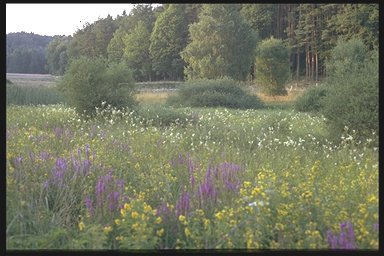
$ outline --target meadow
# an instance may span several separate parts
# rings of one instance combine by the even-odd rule
[[[233,249],[378,249],[378,148],[371,145],[371,139],[356,141],[353,130],[346,128],[340,145],[331,142],[323,116],[297,112],[278,103],[276,107],[257,110],[239,110],[220,108],[172,108],[162,105],[163,97],[154,106],[161,106],[161,111],[173,111],[181,117],[167,123],[143,118],[136,111],[107,108],[99,111],[94,119],[84,120],[71,108],[62,104],[26,106],[8,105],[6,114],[6,249]],[[143,106],[156,100],[156,95],[142,93],[141,98]]]

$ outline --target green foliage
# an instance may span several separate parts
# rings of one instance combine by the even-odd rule
[[[304,94],[297,98],[295,102],[295,108],[297,111],[304,112],[318,112],[322,109],[323,105],[323,101],[322,103],[323,98],[327,95],[327,88],[323,86],[319,87],[310,87],[312,88],[306,90]]]
[[[364,60],[360,60],[357,64],[351,61],[356,57],[355,51],[349,51],[350,55],[346,54],[344,61],[340,61],[336,62],[336,72],[327,80],[329,90],[324,100],[322,111],[323,115],[327,118],[331,131],[335,138],[339,138],[341,133],[346,129],[355,130],[356,134],[355,137],[362,138],[370,137],[373,133],[377,135],[379,127],[378,107],[379,105],[379,83],[378,52],[376,51],[371,54],[367,52],[363,55],[367,56]],[[351,42],[340,42],[333,52],[338,53],[340,49],[349,49]]]
[[[64,101],[64,96],[58,91],[56,87],[47,87],[41,86],[37,87],[19,86],[15,84],[7,82],[6,89],[6,105],[39,105],[39,104],[43,105],[63,103]]]
[[[97,57],[107,57],[107,51],[108,45],[114,33],[117,28],[112,16],[108,15],[105,19],[99,19],[92,24],[86,23],[83,28],[78,30],[73,36],[68,46],[68,50],[67,54],[69,59],[74,59],[83,56],[90,58]]]
[[[290,76],[289,59],[289,53],[288,48],[284,45],[283,41],[278,39],[271,38],[262,41],[257,49],[256,58],[256,79],[262,87],[264,92],[268,95],[286,95],[287,93],[285,88],[285,84]]]
[[[268,38],[273,35],[274,35],[274,31],[276,27],[277,4],[257,4],[251,3],[253,4],[243,4],[241,8],[241,14],[250,25],[254,31],[258,34],[261,40]]]
[[[106,104],[117,108],[132,107],[137,104],[133,97],[136,92],[131,71],[124,63],[107,63],[106,59],[100,58],[90,59],[82,57],[71,63],[67,71],[58,85],[59,88],[66,96],[70,105],[75,107],[78,113],[84,113],[88,115],[92,115],[96,112],[96,107],[102,108]]]
[[[43,36],[32,33],[20,32],[15,33],[10,33],[6,35],[6,72],[9,73],[41,73],[39,74],[47,73],[46,66],[45,53],[45,49],[52,39],[52,36]]]
[[[59,75],[63,75],[67,66],[68,58],[67,54],[67,50],[71,37],[63,36],[61,37],[57,36],[59,37],[54,37],[52,41],[48,44],[45,55],[47,62],[47,64],[48,70],[50,74]]]
[[[154,70],[160,78],[174,80],[183,80],[183,73],[184,63],[179,53],[184,49],[187,44],[188,28],[187,18],[185,15],[185,5],[181,4],[170,4],[166,10],[160,14],[156,21],[151,37],[150,52]]]
[[[149,126],[149,125],[159,127],[164,127],[172,125],[186,126],[186,125],[195,122],[193,115],[192,115],[178,111],[173,108],[165,106],[142,106],[138,111],[138,115],[142,122]]]
[[[224,4],[207,4],[203,6],[202,10],[199,14],[198,22],[191,24],[189,28],[191,42],[186,47],[181,54],[183,60],[187,63],[184,72],[188,79],[216,79],[226,76],[238,80],[245,80],[249,73],[252,65],[256,41],[256,37],[251,28],[244,20],[240,14],[236,5]]]
[[[328,62],[326,62],[326,66],[329,79],[338,79],[338,77],[346,74],[350,74],[364,66],[364,62],[368,55],[367,48],[361,40],[355,38],[348,41],[339,40],[336,46],[332,49],[330,58]]]
[[[128,65],[133,72],[134,78],[137,81],[144,81],[151,80],[152,66],[149,52],[150,40],[150,33],[143,22],[139,21],[135,28],[123,38],[124,48],[123,60],[125,60]]]
[[[264,105],[256,96],[248,95],[233,79],[223,78],[225,79],[209,80],[199,80],[186,82],[184,86],[180,88],[177,95],[169,96],[167,100],[168,104],[176,106],[203,107],[223,107],[244,109],[251,108],[260,108]]]

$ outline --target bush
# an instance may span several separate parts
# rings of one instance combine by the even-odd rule
[[[379,127],[378,110],[379,101],[378,54],[377,50],[371,54],[365,53],[366,58],[361,63],[351,64],[345,72],[338,72],[329,77],[327,81],[329,89],[327,95],[324,99],[324,106],[321,111],[323,115],[327,118],[331,133],[335,138],[339,137],[345,129],[355,130],[355,137],[360,138],[372,138],[373,133],[377,135]],[[342,46],[348,43],[343,42],[334,49],[333,54],[336,50],[346,48]],[[339,65],[345,65],[340,62]]]
[[[296,99],[295,104],[294,106],[297,111],[304,112],[319,112],[323,106],[323,102],[322,101],[327,94],[327,88],[323,86],[319,87],[313,87],[309,89],[302,95],[298,98]]]
[[[96,107],[101,108],[107,104],[118,109],[123,108],[136,106],[137,104],[135,97],[136,90],[130,69],[123,63],[109,63],[104,59],[100,58],[90,59],[82,57],[72,61],[68,69],[61,80],[58,85],[60,90],[64,93],[68,100],[69,104],[75,107],[77,112],[81,114],[86,114],[91,116],[96,113]]]
[[[260,45],[257,47],[256,56],[255,71],[256,79],[262,87],[264,93],[271,96],[278,95],[286,95],[287,93],[285,86],[290,74],[289,61],[289,53],[288,49],[280,39],[271,38],[262,41]]]
[[[259,108],[263,107],[263,103],[255,96],[249,95],[232,79],[224,78],[223,79],[213,80],[204,80],[190,81],[180,88],[177,94],[172,96],[168,97],[167,102],[169,105],[178,106],[201,107],[221,107],[245,109],[252,108]]]

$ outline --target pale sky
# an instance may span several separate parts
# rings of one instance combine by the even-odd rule
[[[14,4],[6,3],[6,33],[17,32],[21,32],[23,31],[28,33],[32,32],[36,34],[49,36],[60,35],[73,35],[78,29],[82,29],[84,24],[87,22],[91,24],[100,18],[106,18],[109,13],[115,20],[117,15],[122,15],[124,9],[128,15],[135,4]]]

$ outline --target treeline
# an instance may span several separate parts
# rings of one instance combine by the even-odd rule
[[[76,59],[81,56],[91,58],[102,57],[111,62],[124,62],[131,68],[135,81],[172,80],[182,80],[202,77],[211,78],[226,76],[239,80],[251,80],[255,78],[256,47],[265,39],[274,38],[283,40],[289,51],[289,65],[292,79],[318,80],[327,75],[326,62],[330,57],[330,53],[340,39],[348,40],[354,38],[361,39],[370,50],[378,47],[379,8],[377,4],[227,4],[165,4],[155,7],[149,4],[137,4],[128,15],[124,12],[114,19],[110,16],[90,24],[86,24],[71,37],[57,36],[52,39],[46,49],[47,72],[61,76],[72,59]],[[7,47],[7,72],[8,70],[8,45]]]
[[[19,32],[17,33],[10,33],[6,35],[6,72],[11,73],[47,73],[47,69],[45,55],[46,48],[52,39],[52,36],[43,36],[32,33]]]

